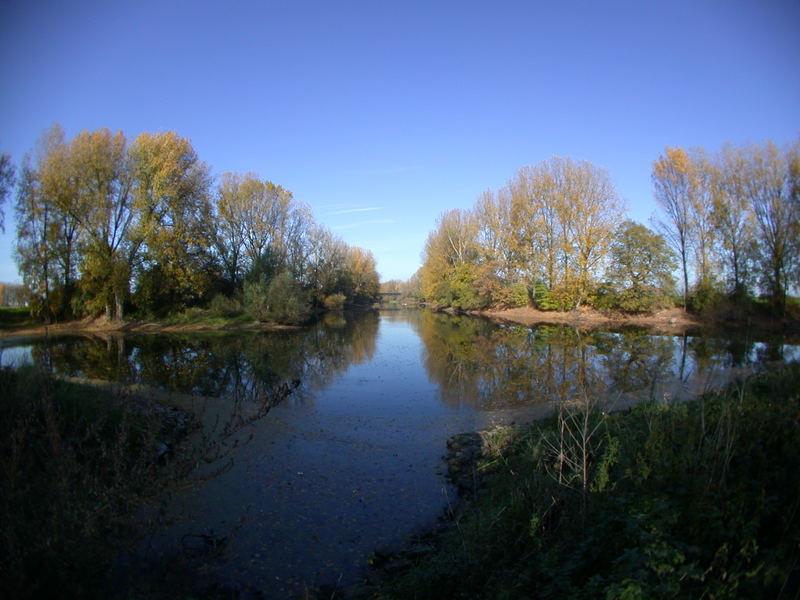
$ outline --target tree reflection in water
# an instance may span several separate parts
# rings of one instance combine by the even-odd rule
[[[35,362],[52,365],[54,372],[63,376],[139,384],[167,391],[213,398],[222,397],[234,390],[257,384],[266,390],[292,388],[291,402],[310,402],[313,390],[320,389],[351,366],[370,362],[375,352],[380,318],[407,321],[422,340],[422,361],[430,378],[438,384],[441,398],[447,407],[495,410],[568,400],[587,391],[610,398],[633,395],[638,399],[661,399],[665,394],[696,393],[755,363],[787,359],[785,346],[779,342],[757,344],[751,339],[653,335],[645,330],[583,331],[569,326],[549,325],[532,328],[469,317],[456,317],[427,310],[391,313],[329,314],[313,327],[266,332],[232,332],[67,338],[33,346],[32,355]]]
[[[30,355],[35,363],[49,366],[59,376],[145,386],[164,391],[215,398],[225,396],[235,390],[251,387],[256,384],[266,390],[290,387],[296,391],[292,397],[297,401],[310,399],[308,392],[323,385],[352,365],[369,361],[374,353],[379,321],[378,313],[368,313],[354,316],[330,315],[312,327],[264,332],[220,332],[210,333],[117,335],[56,338],[47,342],[33,344]]]
[[[781,344],[755,345],[753,340],[654,335],[644,330],[628,329],[617,331],[583,331],[569,326],[549,325],[532,328],[515,325],[500,325],[481,319],[424,312],[413,323],[425,346],[423,359],[430,377],[438,383],[444,402],[451,407],[471,406],[480,410],[515,408],[538,403],[564,402],[582,396],[585,391],[606,398],[660,399],[676,390],[692,393],[703,391],[703,387],[733,374],[732,367],[744,367],[780,353]]]

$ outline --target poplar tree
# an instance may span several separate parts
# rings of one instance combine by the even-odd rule
[[[693,188],[691,177],[691,163],[688,155],[683,149],[667,147],[664,153],[653,164],[651,177],[654,185],[656,200],[666,215],[666,221],[656,221],[656,226],[678,255],[680,263],[683,287],[683,306],[685,311],[688,307],[689,285],[689,263],[691,248],[691,208]]]

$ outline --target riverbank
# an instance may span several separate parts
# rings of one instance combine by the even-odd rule
[[[9,598],[91,598],[107,596],[104,586],[115,557],[142,534],[142,523],[134,522],[133,515],[141,507],[160,500],[185,482],[204,454],[183,443],[199,425],[195,414],[120,390],[60,380],[35,367],[0,368],[0,389],[3,399],[0,414],[0,490],[5,503],[0,515],[0,595]]]
[[[645,403],[625,413],[573,412],[509,432],[455,437],[450,445],[449,464],[461,477],[459,487],[473,495],[442,532],[425,540],[426,553],[403,553],[371,576],[369,583],[356,597],[376,599],[560,597],[794,597],[800,590],[800,515],[800,471],[797,381],[800,377],[800,366],[796,363],[688,404]]]
[[[697,316],[677,308],[664,310],[653,313],[628,314],[619,312],[615,313],[604,313],[587,307],[571,311],[541,311],[531,307],[510,308],[512,309],[482,311],[478,313],[494,320],[509,321],[530,326],[541,324],[564,324],[584,328],[637,326],[648,328],[660,333],[682,333],[688,330],[701,328],[707,324]]]
[[[751,315],[728,312],[702,314],[687,312],[680,308],[666,309],[651,313],[627,313],[616,311],[607,311],[603,312],[587,307],[569,311],[541,311],[531,307],[520,307],[511,309],[468,311],[467,314],[486,317],[497,322],[510,322],[530,326],[545,324],[569,325],[583,330],[602,328],[617,329],[629,327],[644,328],[656,334],[673,335],[741,331],[769,334],[779,333],[796,335],[800,334],[800,321],[794,313],[782,318],[759,314]]]
[[[55,324],[30,326],[0,330],[0,338],[27,337],[50,335],[82,335],[124,333],[173,333],[215,331],[263,331],[296,329],[298,326],[259,321],[239,316],[230,318],[217,317],[213,318],[179,319],[163,322],[144,320],[110,320],[104,317],[87,318]]]

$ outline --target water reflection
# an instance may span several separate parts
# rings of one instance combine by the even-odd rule
[[[720,384],[760,363],[796,359],[799,347],[786,345],[779,340],[765,343],[744,337],[719,338],[653,335],[644,330],[586,331],[559,325],[532,327],[498,324],[479,318],[451,316],[427,311],[398,311],[352,315],[331,314],[311,328],[263,332],[150,335],[58,338],[45,345],[40,341],[28,346],[31,361],[49,366],[60,376],[140,384],[166,391],[220,398],[235,389],[256,383],[267,389],[290,385],[293,402],[311,402],[313,391],[321,389],[352,366],[369,363],[375,354],[380,322],[408,325],[421,339],[421,356],[399,356],[409,349],[397,348],[398,358],[420,360],[430,379],[438,385],[440,397],[445,406],[454,409],[500,410],[568,399],[583,390],[612,397],[634,395],[639,399],[697,393],[712,383]]]
[[[352,365],[368,362],[374,354],[379,322],[378,313],[367,313],[353,317],[333,314],[311,328],[262,332],[198,334],[118,335],[55,338],[48,343],[40,341],[29,346],[32,363],[49,366],[58,376],[145,385],[167,391],[211,397],[225,396],[231,390],[256,383],[267,388],[288,384],[297,390],[293,397],[309,399],[309,392],[325,385]]]
[[[797,348],[779,343],[757,343],[747,338],[715,338],[653,335],[644,330],[600,331],[582,331],[568,326],[552,325],[533,328],[511,325],[500,325],[479,319],[424,312],[411,322],[424,343],[423,361],[430,376],[439,386],[444,403],[454,408],[469,406],[482,410],[508,409],[542,402],[565,401],[588,390],[593,394],[611,399],[632,397],[655,399],[695,394],[720,384],[759,363],[787,359],[797,354]]]

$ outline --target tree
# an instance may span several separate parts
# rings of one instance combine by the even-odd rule
[[[53,249],[50,205],[42,195],[37,173],[26,156],[23,161],[16,206],[17,234],[15,257],[24,284],[29,293],[32,312],[40,314],[46,323],[50,323],[53,316],[53,312],[50,302],[52,282]]]
[[[610,247],[610,257],[609,266],[606,271],[606,276],[615,288],[620,308],[627,311],[644,311],[651,310],[658,306],[672,290],[674,286],[672,272],[677,266],[672,252],[662,236],[654,233],[646,227],[633,221],[626,220],[618,228]]]
[[[74,215],[81,228],[82,247],[81,284],[89,310],[93,312],[104,311],[107,317],[122,319],[124,312],[124,303],[127,299],[133,260],[139,246],[131,240],[130,233],[135,216],[131,192],[133,183],[128,158],[127,140],[121,130],[114,134],[107,128],[92,132],[83,131],[74,138],[69,147],[76,196]]]
[[[522,167],[508,185],[511,202],[511,220],[512,228],[517,230],[514,254],[517,270],[526,283],[531,300],[537,303],[537,284],[544,282],[546,291],[555,288],[559,282],[558,269],[558,248],[562,230],[557,211],[558,199],[555,180],[545,163],[533,166]]]
[[[620,201],[609,175],[605,170],[586,161],[578,161],[568,158],[554,157],[537,165],[521,169],[509,185],[514,208],[512,221],[517,228],[519,271],[524,273],[532,300],[539,281],[544,281],[549,290],[556,291],[561,300],[562,307],[575,307],[586,301],[591,285],[604,258],[614,230],[622,218]]]
[[[691,202],[691,233],[693,237],[693,247],[695,256],[696,274],[696,292],[707,294],[715,287],[717,265],[716,254],[717,230],[714,215],[714,208],[718,175],[717,166],[703,149],[696,149],[690,154],[691,166],[691,183],[692,187]]]
[[[63,316],[70,308],[77,260],[78,214],[78,189],[69,147],[60,126],[54,125],[39,137],[33,162],[28,155],[24,158],[16,205],[17,229],[16,260],[26,286],[31,296],[33,310],[40,313],[46,321]]]
[[[361,304],[371,304],[377,300],[379,289],[379,279],[376,269],[376,263],[372,252],[358,247],[350,247],[347,251],[345,260],[340,277],[341,282],[339,291],[343,292],[351,302]]]
[[[576,307],[586,300],[595,274],[606,256],[608,247],[616,228],[622,219],[622,211],[619,198],[607,171],[586,161],[575,162],[570,159],[553,159],[553,168],[562,171],[561,176],[565,185],[561,192],[563,200],[559,204],[563,217],[563,229],[569,233],[565,254],[571,249],[573,268],[571,276],[564,277],[568,284],[574,278],[575,302]]]
[[[480,261],[486,265],[486,270],[497,278],[502,285],[506,286],[511,285],[519,279],[519,262],[517,258],[519,233],[515,225],[513,217],[513,204],[512,197],[508,188],[503,188],[495,195],[490,189],[483,193],[476,203],[474,211],[477,222],[477,242],[482,256]]]
[[[213,235],[214,247],[222,265],[225,279],[234,290],[242,279],[244,272],[244,233],[246,225],[244,213],[244,200],[240,194],[241,182],[241,176],[236,173],[224,173],[217,189],[215,211],[213,215],[213,223],[209,225]]]
[[[453,271],[461,265],[477,261],[478,247],[476,242],[477,230],[477,222],[468,210],[454,209],[444,213],[439,217],[436,230],[429,234],[423,253],[423,264],[420,273],[421,290],[425,298],[438,302],[443,299],[442,286],[446,286]]]
[[[769,142],[762,146],[751,146],[746,150],[748,159],[743,178],[743,187],[752,204],[758,231],[758,265],[764,286],[768,291],[774,308],[780,315],[785,313],[787,288],[790,281],[796,280],[800,250],[798,239],[798,223],[800,219],[797,178],[800,144],[796,143],[782,153],[775,144]]]
[[[0,156],[0,232],[5,232],[4,219],[4,205],[7,198],[13,188],[15,180],[14,177],[14,167],[11,161],[10,153],[2,153]]]
[[[328,295],[338,292],[337,285],[340,266],[345,263],[347,248],[345,243],[323,226],[318,224],[311,224],[306,233],[305,266],[301,279],[308,289],[316,291],[320,299]]]
[[[744,177],[747,169],[747,156],[744,150],[727,145],[721,150],[717,165],[712,217],[718,236],[721,241],[723,262],[728,273],[729,289],[732,296],[739,299],[746,297],[751,275],[752,258],[755,252],[755,224],[753,211],[745,187]]]
[[[144,271],[155,269],[161,271],[166,288],[161,290],[159,302],[166,302],[174,308],[198,302],[209,289],[215,269],[211,252],[212,236],[209,230],[211,207],[209,196],[210,178],[207,167],[198,157],[189,140],[169,131],[165,133],[139,135],[129,150],[133,180],[135,221],[130,235],[132,263]]]
[[[667,147],[664,154],[653,163],[651,175],[655,190],[655,198],[668,217],[666,221],[656,221],[656,226],[676,252],[680,261],[683,286],[683,299],[684,311],[688,306],[689,282],[688,274],[692,229],[692,200],[693,194],[692,167],[689,155],[683,149]]]

